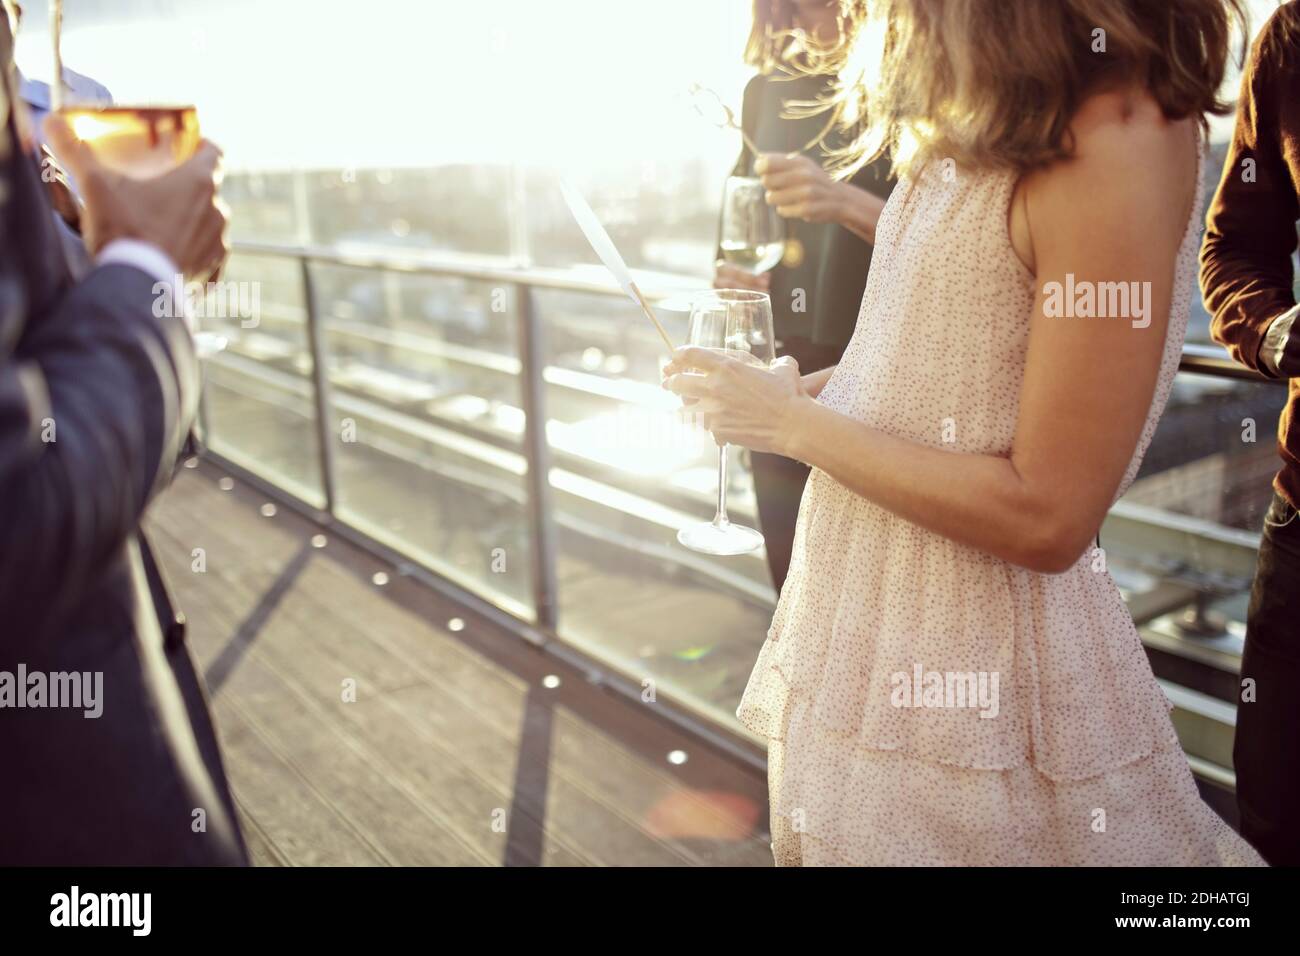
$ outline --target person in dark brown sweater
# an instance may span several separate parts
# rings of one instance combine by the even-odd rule
[[[1238,714],[1234,756],[1242,834],[1274,865],[1300,865],[1300,665],[1300,399],[1300,311],[1295,302],[1292,256],[1297,247],[1297,220],[1300,216],[1300,3],[1290,2],[1277,9],[1255,41],[1244,75],[1237,122],[1219,188],[1209,212],[1201,259],[1200,280],[1215,340],[1226,346],[1235,360],[1270,377],[1289,378],[1289,398],[1280,420],[1279,441],[1283,466],[1274,483],[1275,496],[1266,518],[1249,608],[1242,664],[1243,695]]]

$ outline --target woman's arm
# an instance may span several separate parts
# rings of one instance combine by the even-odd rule
[[[851,183],[842,181],[835,184],[839,203],[839,215],[836,220],[848,230],[873,246],[876,238],[876,228],[887,200]]]
[[[1076,157],[1025,177],[1023,183],[1030,247],[1026,254],[1040,285],[1030,325],[1027,361],[1012,449],[1007,457],[954,452],[888,435],[812,401],[791,365],[777,362],[769,372],[714,353],[681,355],[666,371],[695,367],[710,370],[705,377],[674,376],[666,384],[677,392],[702,399],[698,410],[717,439],[796,457],[826,472],[854,492],[922,527],[1041,573],[1064,571],[1078,559],[1099,528],[1130,460],[1150,406],[1164,346],[1176,254],[1186,227],[1196,178],[1192,122],[1166,123],[1150,101],[1140,99],[1128,117],[1115,102],[1087,106],[1075,125]],[[1045,315],[1043,286],[1072,274],[1074,283],[1141,282],[1143,309],[1131,318],[1056,318]]]
[[[814,399],[818,397],[837,366],[831,366],[824,369],[801,376],[803,391],[809,396]]]
[[[783,217],[802,219],[809,222],[836,222],[867,242],[874,244],[876,229],[885,200],[862,188],[848,182],[832,180],[820,164],[805,155],[764,154],[756,161],[755,170],[760,175],[766,191],[767,202]]]

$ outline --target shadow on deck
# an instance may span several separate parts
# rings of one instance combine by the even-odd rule
[[[413,581],[336,536],[312,542],[322,529],[284,507],[268,518],[261,510],[267,499],[241,484],[222,491],[216,466],[204,462],[183,472],[153,508],[146,526],[189,624],[190,648],[207,680],[246,837],[258,865],[770,865],[765,781],[757,772],[713,751],[645,709],[587,683],[580,673]],[[666,760],[675,749],[689,754],[682,766]],[[382,588],[371,581],[377,571],[390,577]],[[195,549],[201,549],[205,570],[197,573]],[[542,683],[548,674],[561,679],[553,690]],[[449,630],[451,619],[463,619],[463,630]]]

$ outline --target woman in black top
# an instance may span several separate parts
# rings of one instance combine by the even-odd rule
[[[866,166],[846,181],[833,181],[824,168],[827,152],[838,144],[820,135],[828,124],[826,114],[793,117],[787,104],[816,102],[828,92],[834,77],[809,73],[810,64],[797,30],[821,44],[835,44],[843,34],[839,0],[754,0],[754,23],[744,58],[759,71],[745,88],[741,126],[760,154],[744,147],[732,175],[762,177],[768,203],[786,220],[786,250],[782,261],[767,274],[754,275],[718,257],[714,287],[762,290],[771,295],[777,354],[793,356],[805,375],[838,363],[856,324],[879,215],[893,185],[887,157]],[[809,471],[805,464],[777,455],[753,453],[752,462],[759,514],[774,586],[780,591],[788,570],[799,503]]]

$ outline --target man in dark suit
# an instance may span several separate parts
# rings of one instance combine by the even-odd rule
[[[176,295],[174,276],[208,277],[224,260],[226,218],[216,198],[220,153],[207,143],[191,161],[157,180],[128,180],[106,171],[56,117],[46,127],[52,146],[76,177],[85,205],[80,221],[93,266],[75,277],[65,258],[14,83],[10,18],[0,18],[0,864],[241,864],[247,861],[206,700],[183,640],[183,620],[175,613],[138,522],[152,498],[166,486],[194,412],[198,385],[196,363],[185,326],[156,306],[160,295]]]

